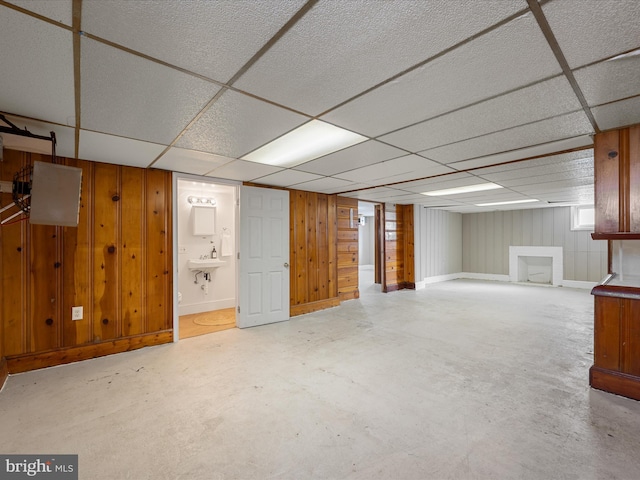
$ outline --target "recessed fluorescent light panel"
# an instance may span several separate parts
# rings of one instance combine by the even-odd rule
[[[536,199],[526,199],[524,200],[508,201],[487,203],[477,204],[475,205],[481,207],[486,206],[496,206],[500,205],[519,204],[536,202],[540,201]]]
[[[366,137],[318,120],[312,120],[279,138],[246,155],[241,159],[274,166],[291,167],[365,141]]]
[[[442,196],[459,194],[490,190],[503,188],[503,187],[494,183],[485,183],[481,184],[471,185],[460,187],[447,189],[427,192],[423,192],[422,195],[433,196]]]

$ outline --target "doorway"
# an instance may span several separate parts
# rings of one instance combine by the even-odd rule
[[[375,203],[363,201],[358,201],[358,268],[359,288],[360,296],[369,294],[382,292],[383,274],[383,255],[381,251],[382,242],[380,233],[383,227],[380,217],[382,210],[382,205]]]
[[[237,212],[238,184],[202,177],[174,174],[174,279],[174,296],[176,300],[174,310],[174,341],[228,329],[236,327],[237,283],[237,261],[236,254]]]

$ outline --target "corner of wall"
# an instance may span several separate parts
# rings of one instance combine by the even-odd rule
[[[0,357],[0,391],[2,390],[5,384],[9,374],[8,369],[7,361],[4,357]]]

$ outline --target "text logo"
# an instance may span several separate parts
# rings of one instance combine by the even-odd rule
[[[36,479],[57,480],[78,480],[78,455],[0,455],[0,480]]]

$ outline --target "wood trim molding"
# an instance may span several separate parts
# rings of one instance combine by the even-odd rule
[[[358,289],[354,290],[356,291],[344,292],[339,293],[339,297],[340,302],[359,298],[359,291]]]
[[[307,303],[298,305],[294,305],[290,307],[290,315],[291,317],[305,314],[329,308],[335,307],[340,305],[340,297],[332,297],[334,298],[325,299]]]
[[[597,367],[595,365],[590,368],[589,375],[589,382],[592,388],[601,390],[637,400],[640,400],[640,377]]]
[[[8,373],[15,374],[42,368],[65,364],[112,354],[125,352],[146,347],[173,342],[173,330],[166,330],[150,334],[145,334],[99,343],[58,349],[41,353],[18,355],[6,358]]]
[[[401,282],[394,284],[387,285],[385,290],[383,291],[386,293],[406,289],[416,290],[416,286],[415,282],[408,282],[404,281],[406,282]]]
[[[6,359],[3,357],[1,358],[0,359],[0,390],[3,388],[6,381],[9,375],[9,372],[7,363]]]

